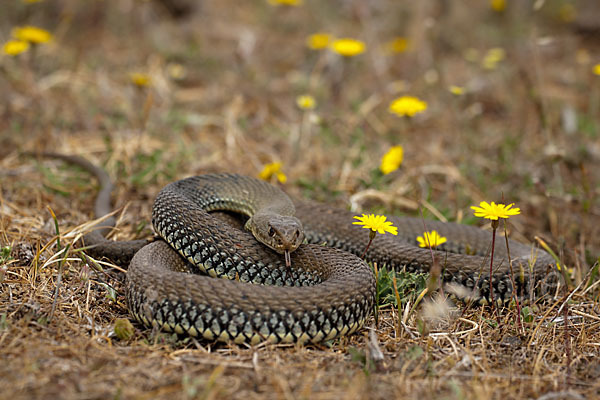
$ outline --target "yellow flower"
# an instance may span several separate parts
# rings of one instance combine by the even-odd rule
[[[12,31],[12,36],[19,40],[37,44],[49,42],[52,38],[52,34],[45,30],[37,27],[31,26],[26,26],[22,27],[15,27]]]
[[[307,45],[310,49],[317,50],[321,50],[327,48],[332,40],[332,36],[327,33],[317,33],[310,35],[307,39]]]
[[[403,147],[399,145],[391,147],[389,151],[382,157],[380,165],[380,169],[383,174],[386,175],[398,169],[401,164],[403,160]]]
[[[491,48],[486,54],[483,59],[482,64],[485,69],[491,70],[496,68],[497,64],[505,58],[505,50],[501,48]]]
[[[394,235],[397,235],[397,227],[393,226],[392,222],[387,220],[386,216],[370,214],[368,215],[362,213],[362,217],[358,216],[353,217],[358,220],[352,223],[358,225],[362,225],[366,229],[370,229],[374,232],[382,234],[388,232]]]
[[[139,87],[146,87],[151,85],[151,78],[148,74],[136,72],[134,72],[129,75],[131,82],[135,85]]]
[[[355,39],[347,38],[343,38],[331,41],[331,50],[343,56],[348,57],[354,56],[362,53],[365,51],[366,47],[365,43],[361,41]]]
[[[17,55],[26,51],[29,49],[29,43],[24,41],[16,40],[9,40],[9,41],[5,43],[3,47],[3,51],[4,53],[12,56]]]
[[[480,217],[492,220],[497,220],[500,218],[508,218],[511,216],[520,214],[520,208],[511,208],[514,204],[513,202],[507,206],[501,203],[497,204],[494,202],[488,203],[483,201],[479,203],[479,207],[475,206],[470,206],[474,210],[474,214],[476,217]]]
[[[302,5],[302,0],[268,0],[269,4],[276,6],[282,5],[287,6],[298,6]]]
[[[263,169],[259,174],[259,178],[268,181],[275,175],[279,182],[283,184],[287,182],[287,177],[281,170],[281,166],[282,166],[281,162],[274,162],[265,165]]]
[[[407,116],[411,117],[418,113],[424,112],[427,108],[427,103],[415,97],[411,96],[403,96],[394,100],[389,106],[389,111],[396,114],[400,116]]]
[[[499,47],[495,47],[488,50],[487,55],[493,59],[499,61],[503,60],[505,57],[506,53],[504,49]]]
[[[465,90],[464,88],[459,86],[451,85],[448,89],[451,93],[457,96],[464,94]]]
[[[595,75],[599,75],[600,77],[600,63],[595,65],[594,66],[592,70]]]
[[[385,48],[388,52],[393,53],[402,53],[408,50],[409,46],[410,43],[408,39],[404,37],[397,37],[386,43]]]
[[[309,95],[301,95],[296,98],[296,103],[298,107],[304,110],[311,110],[315,108],[316,104],[316,102],[313,96]]]
[[[501,12],[505,10],[506,6],[506,0],[490,0],[490,6],[493,10],[497,12]]]
[[[430,232],[424,232],[423,236],[417,236],[417,240],[419,243],[419,247],[425,248],[430,246],[432,247],[436,247],[446,242],[447,238],[439,235],[437,231],[434,230]]]

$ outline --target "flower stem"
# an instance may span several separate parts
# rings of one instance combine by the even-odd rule
[[[510,277],[511,283],[513,290],[513,296],[515,301],[517,314],[517,325],[519,333],[524,333],[522,326],[521,319],[521,309],[514,278],[514,274],[513,270],[512,261],[510,254],[510,249],[508,240],[508,236],[506,226],[506,221],[504,221],[504,233],[507,251],[508,259],[510,270]]]
[[[373,240],[374,236],[372,235],[371,234],[370,239],[363,253],[360,258],[363,259],[365,259],[366,254]]]
[[[500,318],[496,311],[493,292],[493,264],[495,245],[496,231],[499,224],[499,220],[492,220],[492,240],[490,260],[489,282],[490,296],[490,300],[492,312],[493,316],[495,314],[497,318],[499,326],[500,324]]]

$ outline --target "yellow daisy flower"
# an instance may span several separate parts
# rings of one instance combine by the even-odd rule
[[[411,117],[418,113],[424,112],[427,108],[427,102],[421,100],[416,97],[410,96],[403,96],[396,99],[389,105],[389,111],[396,114],[400,116],[407,116]]]
[[[284,184],[287,180],[287,176],[281,171],[282,163],[280,162],[274,162],[265,165],[263,169],[259,174],[259,178],[267,181],[271,180],[274,175],[280,183]]]
[[[490,6],[493,10],[497,12],[501,12],[505,10],[506,6],[506,0],[490,0]]]
[[[504,49],[496,47],[498,48],[492,48],[488,50],[483,59],[482,62],[484,69],[492,70],[496,68],[497,64],[501,61],[506,57],[506,53]]]
[[[511,216],[520,214],[520,208],[510,208],[515,204],[513,203],[509,204],[508,206],[501,203],[497,204],[494,202],[488,203],[483,201],[479,203],[479,207],[475,206],[470,206],[474,210],[474,214],[476,217],[480,217],[492,220],[498,220],[499,218],[503,218],[507,219]]]
[[[457,96],[464,94],[465,90],[464,88],[459,86],[453,85],[451,85],[448,89],[451,93]]]
[[[380,165],[380,169],[383,174],[386,175],[398,169],[401,164],[403,160],[403,147],[399,145],[390,148],[386,154],[382,158]]]
[[[296,103],[298,107],[304,110],[311,110],[315,108],[316,104],[316,102],[313,96],[309,95],[301,95],[296,98]]]
[[[28,50],[29,48],[29,43],[24,41],[18,40],[10,40],[4,44],[3,48],[3,52],[8,55],[14,56],[22,53]]]
[[[321,50],[327,48],[332,40],[332,35],[325,33],[317,33],[310,35],[307,39],[307,45],[310,49],[315,50]]]
[[[355,56],[364,52],[366,48],[366,46],[364,42],[355,39],[347,38],[342,38],[331,41],[331,50],[343,56],[348,57]]]
[[[599,75],[600,77],[600,63],[595,65],[594,64],[593,70],[592,70],[595,75]]]
[[[280,5],[289,6],[299,6],[303,4],[302,0],[268,0],[269,4],[276,6]]]
[[[401,53],[405,52],[409,49],[409,45],[410,43],[408,39],[404,37],[397,37],[385,44],[385,48],[388,52],[393,53]]]
[[[12,36],[18,40],[37,44],[49,42],[53,37],[51,33],[43,29],[33,26],[25,26],[23,27],[15,27],[12,31]]]
[[[147,74],[138,72],[134,72],[129,75],[131,82],[135,85],[139,87],[146,87],[151,85],[152,81],[151,82],[151,77]]]
[[[417,239],[419,243],[419,247],[425,248],[432,247],[436,247],[446,242],[447,238],[439,235],[437,231],[434,230],[430,232],[424,232],[423,236],[418,236]]]
[[[393,226],[392,222],[387,220],[385,216],[380,215],[368,214],[370,215],[362,214],[362,216],[354,216],[358,221],[353,222],[353,224],[358,225],[362,225],[366,229],[370,229],[374,232],[382,234],[388,232],[394,235],[397,235],[397,227]]]

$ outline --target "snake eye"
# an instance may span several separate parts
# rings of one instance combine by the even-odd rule
[[[268,234],[270,237],[274,237],[276,233],[273,227],[270,227],[268,233]]]

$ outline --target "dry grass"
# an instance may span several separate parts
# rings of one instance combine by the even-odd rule
[[[559,20],[561,1],[546,1],[538,11],[514,3],[503,13],[492,13],[484,2],[469,7],[430,0],[411,5],[389,1],[306,2],[301,8],[272,7],[266,2],[205,2],[200,12],[183,21],[173,21],[153,2],[62,1],[27,5],[14,2],[0,15],[0,37],[7,40],[12,25],[35,24],[52,30],[56,40],[18,58],[0,57],[0,247],[5,248],[0,265],[0,398],[524,398],[592,398],[600,395],[600,310],[598,282],[588,279],[600,253],[600,144],[600,77],[592,75],[592,64],[600,62],[600,38],[579,35]],[[117,184],[115,203],[122,208],[116,240],[149,236],[150,203],[161,186],[174,179],[203,172],[228,171],[256,175],[265,163],[282,159],[290,192],[345,207],[351,195],[354,203],[379,211],[415,214],[420,203],[427,217],[476,223],[468,208],[481,200],[516,202],[523,213],[510,221],[511,236],[525,242],[541,236],[573,271],[572,283],[550,303],[531,306],[532,319],[518,332],[513,308],[501,310],[501,325],[496,325],[486,309],[454,310],[443,324],[427,321],[428,335],[422,329],[423,310],[400,316],[395,308],[382,307],[374,343],[367,330],[328,345],[303,347],[263,345],[252,348],[175,338],[138,327],[130,341],[117,340],[112,331],[115,319],[128,317],[122,294],[122,273],[108,265],[99,273],[70,246],[64,261],[50,209],[57,215],[61,248],[72,244],[91,216],[95,185],[85,172],[58,162],[22,157],[20,151],[50,150],[81,155],[105,167]],[[343,61],[330,53],[306,50],[304,37],[319,30],[366,40],[368,52]],[[389,101],[405,92],[428,101],[428,111],[409,121],[387,113]],[[381,155],[396,143],[405,147],[405,159],[400,171],[383,178],[376,171]],[[398,35],[411,38],[411,52],[387,55],[380,45]],[[481,67],[481,57],[492,47],[504,47],[507,56],[491,71]],[[296,95],[314,94],[318,105],[313,116],[296,108]],[[154,84],[149,88],[135,88],[128,79],[132,71],[148,72]],[[448,85],[464,86],[464,96],[450,95]],[[565,326],[564,293],[570,293]],[[184,68],[183,76],[172,75],[173,68]],[[378,347],[384,360],[375,362]]]

